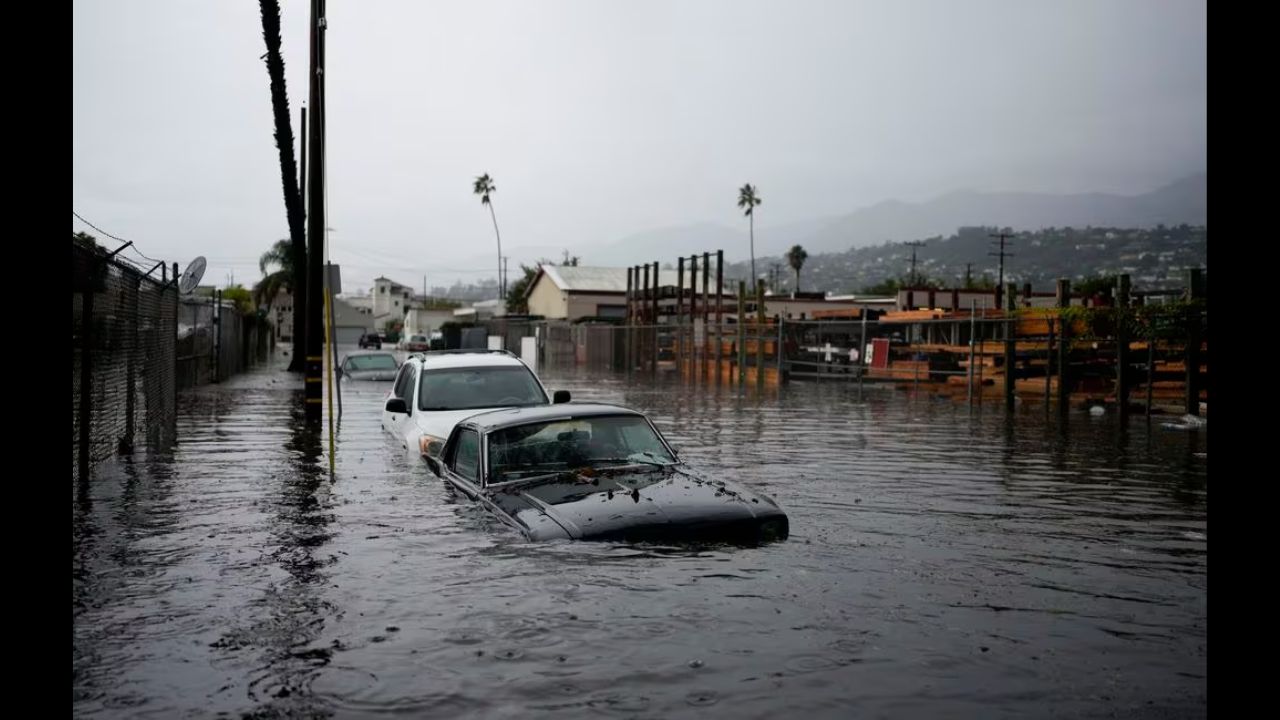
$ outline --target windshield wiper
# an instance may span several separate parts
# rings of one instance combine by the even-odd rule
[[[641,464],[657,467],[664,468],[674,464],[649,451],[635,452],[626,457],[594,458],[589,461],[590,464],[610,462]]]

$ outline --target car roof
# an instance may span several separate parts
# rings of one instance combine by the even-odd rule
[[[348,352],[343,356],[344,358],[358,356],[383,355],[387,355],[394,358],[394,354],[388,351],[372,350],[357,350]]]
[[[526,367],[517,357],[506,353],[483,350],[472,352],[416,353],[409,358],[419,360],[424,369],[473,367],[491,367],[495,366]]]
[[[551,405],[500,409],[482,412],[467,418],[458,424],[473,427],[483,432],[522,424],[585,417],[620,415],[644,417],[644,414],[639,411],[621,406],[601,403],[562,403]]]

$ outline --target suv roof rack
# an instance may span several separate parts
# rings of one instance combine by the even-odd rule
[[[519,356],[509,350],[501,349],[495,349],[476,348],[472,349],[454,349],[422,351],[412,353],[407,357],[420,357],[424,358],[428,356],[460,354],[499,354],[508,356],[519,359]]]

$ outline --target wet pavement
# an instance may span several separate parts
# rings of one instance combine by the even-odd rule
[[[171,456],[111,463],[73,494],[73,708],[82,717],[647,717],[1203,717],[1206,713],[1206,429],[1172,432],[1136,416],[1121,433],[1115,417],[1072,412],[1064,424],[1038,406],[1019,407],[1011,423],[997,404],[972,412],[962,404],[894,389],[799,383],[760,395],[598,375],[543,373],[549,388],[571,390],[575,399],[617,402],[646,410],[696,470],[738,480],[774,496],[791,516],[791,539],[761,548],[672,548],[565,542],[533,544],[448,491],[378,425],[387,383],[345,383],[334,478],[329,477],[324,440],[302,430],[299,381],[280,365],[185,393],[179,399],[178,444]]]

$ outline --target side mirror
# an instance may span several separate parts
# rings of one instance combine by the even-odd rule
[[[423,456],[431,472],[438,477],[442,477],[442,467],[440,461],[435,457],[427,455]]]
[[[335,369],[336,376],[341,377],[344,373],[343,367],[340,366]]]
[[[570,402],[570,392],[566,390],[558,390],[553,393],[553,404],[561,404]]]
[[[408,414],[408,408],[403,398],[393,397],[388,399],[385,406],[385,410],[391,413]]]

